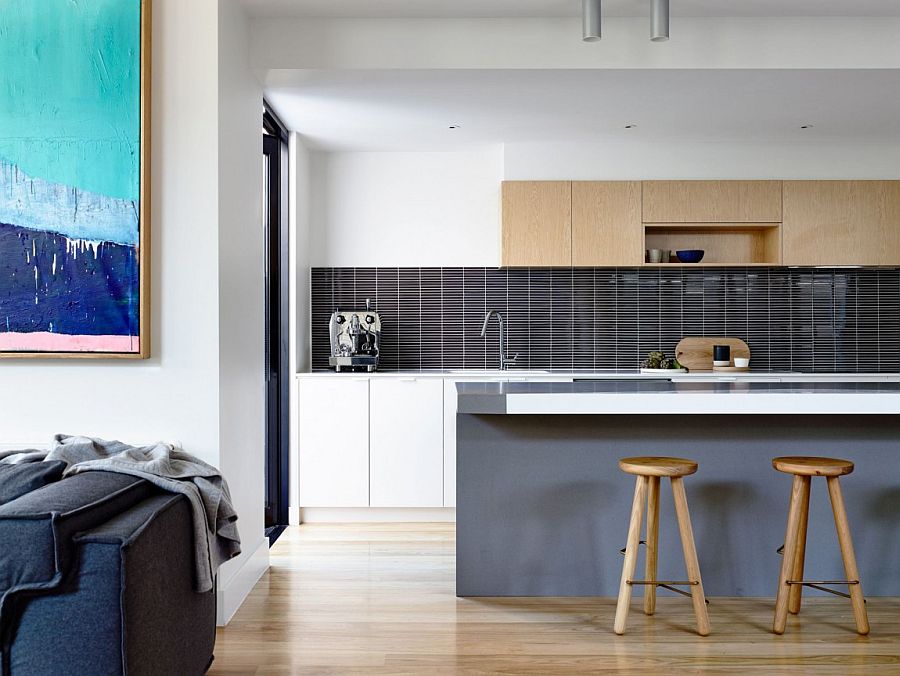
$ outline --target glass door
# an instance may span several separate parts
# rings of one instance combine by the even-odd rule
[[[263,163],[265,242],[265,352],[266,411],[265,488],[265,527],[272,545],[288,523],[289,469],[289,319],[289,250],[287,170],[288,132],[266,105],[263,121]]]

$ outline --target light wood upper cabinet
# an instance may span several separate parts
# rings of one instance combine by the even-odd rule
[[[629,266],[642,264],[643,259],[641,208],[641,181],[578,181],[572,183],[572,266]]]
[[[643,186],[643,223],[776,223],[782,221],[782,181],[644,181]]]
[[[502,266],[570,266],[572,259],[572,220],[571,181],[504,181],[502,187]]]
[[[784,181],[783,257],[785,265],[900,265],[900,181]]]

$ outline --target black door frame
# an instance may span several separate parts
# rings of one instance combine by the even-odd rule
[[[266,311],[265,330],[266,352],[266,483],[265,524],[270,546],[289,523],[289,471],[290,443],[289,402],[290,375],[289,371],[290,313],[289,309],[290,287],[289,271],[288,156],[289,132],[268,104],[264,100],[263,129],[263,154],[269,157],[268,185],[264,187],[268,192],[268,206],[266,240]]]

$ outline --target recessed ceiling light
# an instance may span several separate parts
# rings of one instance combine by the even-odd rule
[[[814,125],[812,124],[804,124],[799,127],[802,129],[809,129],[814,128]]]
[[[626,129],[632,129],[637,128],[637,125],[635,124],[627,124],[623,127]]]

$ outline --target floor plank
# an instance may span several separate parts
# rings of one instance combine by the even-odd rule
[[[661,592],[655,616],[643,616],[639,592],[635,594],[626,635],[619,637],[612,632],[615,598],[499,598],[459,599],[454,596],[454,524],[322,524],[288,528],[271,552],[272,566],[228,626],[219,630],[212,674],[271,676],[290,674],[342,675],[381,674],[441,676],[455,674],[624,674],[694,673],[713,674],[900,674],[900,598],[871,598],[867,604],[873,632],[866,638],[855,634],[850,602],[835,598],[805,598],[801,616],[790,616],[785,636],[771,634],[773,599],[712,598],[709,610],[713,634],[705,639],[694,634],[695,622],[690,601]]]

